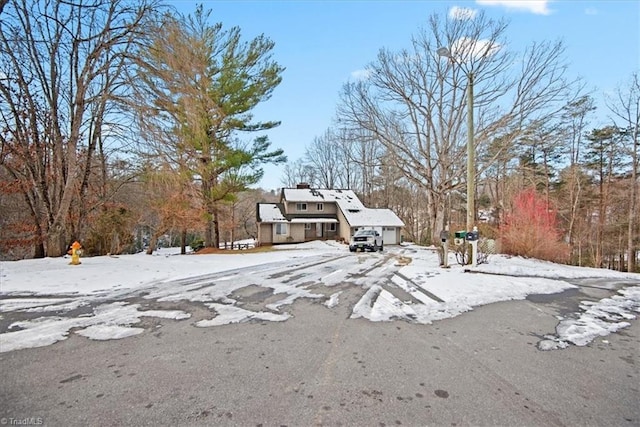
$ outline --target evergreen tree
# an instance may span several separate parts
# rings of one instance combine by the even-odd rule
[[[140,123],[153,154],[163,158],[188,157],[187,165],[201,181],[201,197],[206,213],[205,246],[217,246],[220,240],[219,223],[219,204],[234,199],[238,193],[259,182],[263,174],[262,163],[283,163],[286,159],[281,149],[270,151],[270,143],[266,135],[257,136],[252,142],[246,142],[240,135],[244,133],[265,131],[280,125],[278,121],[259,121],[254,119],[252,112],[257,105],[269,99],[273,91],[281,81],[281,75],[284,69],[271,58],[274,43],[263,35],[247,42],[242,40],[239,27],[223,30],[222,24],[209,24],[210,12],[205,12],[201,5],[192,16],[164,16],[157,31],[150,40],[148,47],[141,54],[137,79],[141,84],[138,88],[142,104],[137,106],[141,117]]]
[[[587,141],[585,157],[585,167],[591,171],[594,182],[597,187],[597,221],[595,229],[595,243],[593,253],[595,267],[601,267],[603,263],[604,230],[607,218],[611,192],[611,185],[614,175],[620,172],[620,167],[622,163],[622,134],[619,129],[613,126],[609,126],[599,129],[594,129],[587,136]]]

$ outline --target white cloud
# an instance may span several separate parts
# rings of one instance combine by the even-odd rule
[[[476,4],[491,6],[502,6],[509,9],[528,12],[543,15],[548,15],[552,12],[548,7],[550,0],[476,0]]]
[[[598,14],[598,10],[596,8],[590,7],[588,8],[586,8],[585,11],[584,11],[586,15],[596,15]]]
[[[451,53],[455,59],[462,57],[463,58],[473,57],[478,58],[484,56],[490,56],[496,53],[500,50],[501,46],[497,43],[482,39],[476,40],[470,38],[462,37],[454,42],[451,47]]]
[[[454,6],[449,10],[449,18],[456,20],[474,20],[477,13],[477,10],[469,8],[465,8]]]
[[[356,80],[367,80],[371,75],[371,70],[369,69],[359,69],[361,70],[356,70],[352,72],[351,73],[351,77]]]

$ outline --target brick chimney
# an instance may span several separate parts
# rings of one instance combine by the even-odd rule
[[[308,183],[300,182],[302,183],[298,183],[296,188],[299,189],[310,189],[310,185]]]

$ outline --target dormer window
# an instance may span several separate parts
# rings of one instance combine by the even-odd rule
[[[299,211],[307,211],[307,203],[297,203],[296,206],[296,210]]]

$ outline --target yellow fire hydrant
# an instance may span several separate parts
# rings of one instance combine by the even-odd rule
[[[71,260],[70,265],[77,265],[81,264],[80,259],[80,252],[81,246],[79,242],[78,241],[74,241],[74,242],[71,246]]]

